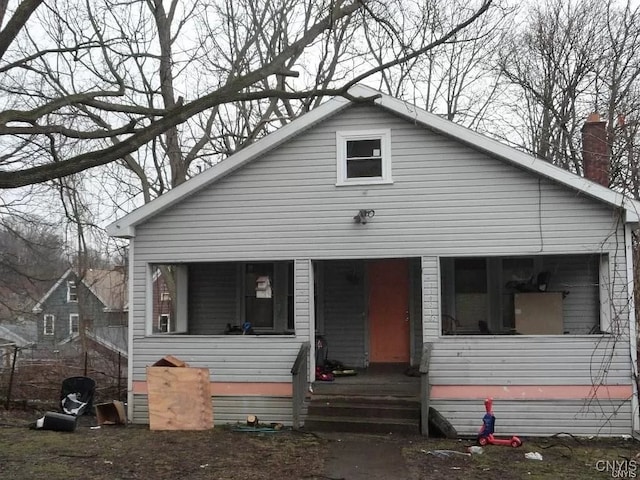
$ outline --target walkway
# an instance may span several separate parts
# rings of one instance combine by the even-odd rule
[[[401,449],[402,442],[398,442],[396,438],[387,439],[383,436],[362,434],[338,433],[322,433],[321,437],[329,440],[329,450],[325,465],[324,475],[329,479],[342,480],[384,480],[395,479],[400,480],[409,478],[409,473]]]

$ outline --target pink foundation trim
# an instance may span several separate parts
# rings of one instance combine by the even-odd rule
[[[211,396],[263,396],[288,397],[292,396],[292,383],[252,383],[226,382],[211,382],[210,387]],[[144,381],[133,381],[133,394],[148,394],[147,383]]]
[[[633,393],[632,385],[604,385],[595,387],[591,385],[511,385],[507,386],[495,385],[433,385],[430,390],[430,399],[437,400],[479,400],[487,398],[492,398],[498,400],[572,400],[590,398],[596,398],[602,400],[623,400],[630,399]]]

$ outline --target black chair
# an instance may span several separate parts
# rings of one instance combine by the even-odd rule
[[[81,415],[91,414],[92,412],[96,384],[94,380],[88,377],[78,376],[76,377],[70,377],[63,380],[60,394],[61,408],[64,413],[78,416]]]

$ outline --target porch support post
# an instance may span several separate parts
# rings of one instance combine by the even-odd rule
[[[440,278],[439,257],[421,257],[422,266],[422,302],[423,306],[422,323],[422,334],[423,342],[434,341],[439,337],[440,333]]]
[[[314,379],[315,363],[312,359],[315,357],[315,344],[314,283],[313,266],[310,259],[296,259],[294,262],[294,299],[295,333],[297,339],[302,342],[309,342],[310,346],[309,351],[309,378]]]
[[[430,404],[430,386],[429,373],[433,344],[439,338],[441,330],[441,308],[440,304],[441,300],[440,286],[441,282],[440,267],[440,258],[434,257],[421,257],[422,267],[422,303],[423,307],[422,326],[423,349],[419,368],[421,380],[420,392],[421,412],[421,435],[428,437],[429,433],[429,428],[428,424]]]

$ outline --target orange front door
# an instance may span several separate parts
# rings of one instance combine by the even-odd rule
[[[369,362],[374,363],[408,363],[410,358],[409,309],[409,274],[408,261],[403,259],[373,261],[368,265],[369,301]]]

